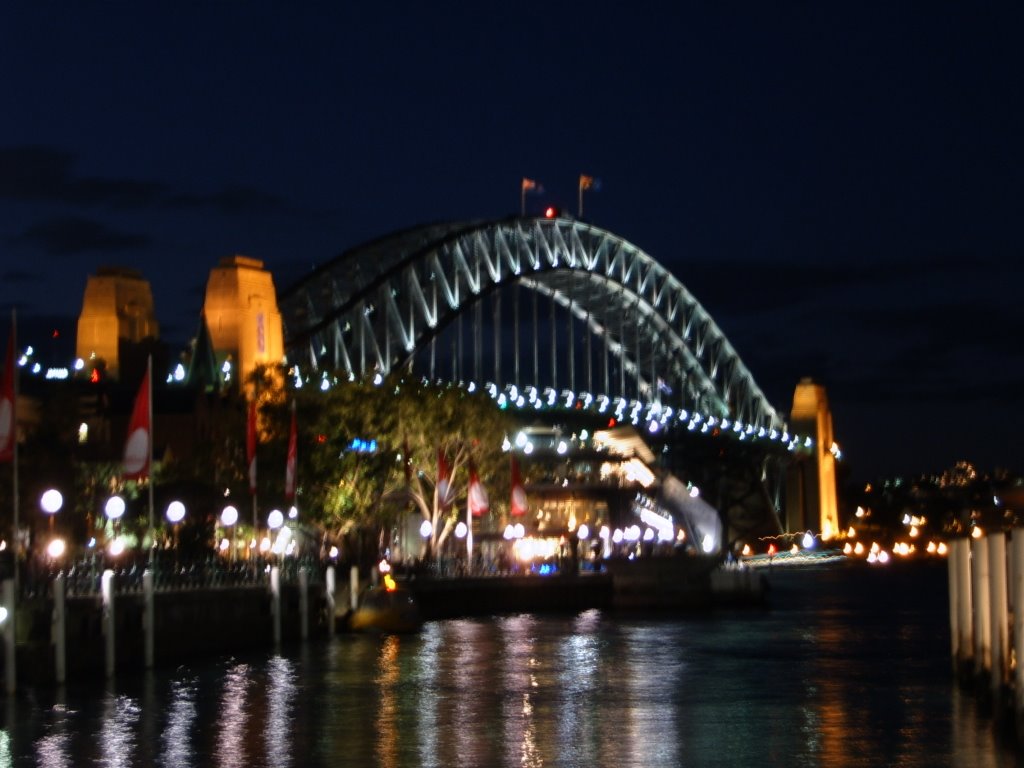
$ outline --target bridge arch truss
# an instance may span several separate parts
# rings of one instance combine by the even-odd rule
[[[405,368],[432,378],[493,383],[550,392],[586,392],[590,396],[633,398],[767,429],[784,429],[784,421],[771,405],[725,335],[683,283],[643,250],[605,230],[568,218],[515,218],[506,220],[432,225],[400,232],[346,252],[283,292],[280,300],[290,361],[319,370],[341,371],[357,377]]]

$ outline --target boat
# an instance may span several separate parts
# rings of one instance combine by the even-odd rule
[[[413,593],[398,584],[389,573],[385,573],[382,584],[371,587],[364,591],[357,607],[349,616],[348,625],[350,630],[358,632],[403,633],[412,633],[420,630],[423,623],[422,616]]]

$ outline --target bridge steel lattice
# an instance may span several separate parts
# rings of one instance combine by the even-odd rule
[[[744,424],[747,429],[785,432],[784,418],[773,408],[723,332],[683,283],[643,250],[612,233],[570,218],[514,218],[496,221],[436,224],[400,232],[351,250],[314,271],[283,293],[280,300],[290,360],[308,368],[345,372],[356,377],[405,369],[434,378],[449,377],[461,381],[492,382],[498,387],[534,387],[533,392],[587,392],[587,396],[662,403],[677,410]]]

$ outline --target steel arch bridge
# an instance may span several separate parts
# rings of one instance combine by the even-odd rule
[[[493,221],[433,224],[398,232],[343,253],[282,293],[279,301],[285,326],[285,344],[291,361],[316,370],[343,371],[354,377],[405,369],[439,379],[438,367],[450,366],[450,381],[492,382],[495,389],[518,388],[557,397],[560,391],[594,400],[654,404],[657,413],[673,413],[692,429],[700,422],[782,437],[787,429],[722,331],[685,285],[642,249],[609,232],[574,219],[522,217]]]

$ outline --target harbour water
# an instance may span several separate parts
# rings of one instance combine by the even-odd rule
[[[959,692],[951,679],[945,566],[803,568],[773,573],[770,606],[674,617],[586,612],[565,616],[524,615],[431,622],[417,636],[343,636],[285,650],[283,654],[223,658],[93,683],[77,682],[62,689],[29,689],[1,704],[0,766],[383,766],[887,766],[1012,766],[1016,755],[969,694]]]

